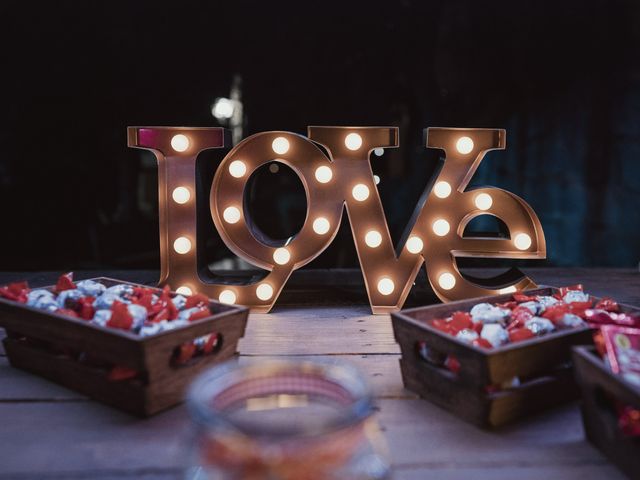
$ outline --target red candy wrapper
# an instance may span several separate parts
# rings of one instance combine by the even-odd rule
[[[26,303],[28,294],[30,291],[27,282],[15,282],[17,283],[12,283],[5,287],[0,287],[0,296],[9,300],[16,301],[22,303]]]
[[[55,292],[58,293],[68,290],[75,289],[76,287],[73,282],[73,272],[69,272],[60,276],[55,287]]]
[[[611,325],[606,325],[601,328],[607,355],[611,368],[614,373],[622,375],[626,380],[640,388],[640,329],[630,328]]]

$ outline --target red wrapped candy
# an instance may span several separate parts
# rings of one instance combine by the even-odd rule
[[[9,300],[16,301],[22,303],[26,303],[28,298],[28,294],[30,290],[27,282],[15,282],[4,287],[0,287],[0,296]]]
[[[189,321],[193,321],[197,320],[211,316],[210,308],[206,307],[201,307],[196,311],[191,314],[189,318]]]
[[[57,293],[61,293],[62,291],[69,290],[77,288],[76,287],[73,282],[73,272],[69,272],[64,274],[59,277],[54,290]]]
[[[527,340],[536,336],[529,328],[517,328],[509,331],[509,340],[512,342],[517,342]]]
[[[105,324],[109,327],[113,328],[117,328],[125,330],[130,330],[132,326],[133,322],[133,318],[129,312],[126,304],[116,301],[115,300],[111,308],[112,312],[111,319]]]
[[[139,373],[135,370],[125,366],[113,366],[106,377],[110,381],[121,381],[133,378],[135,378]]]

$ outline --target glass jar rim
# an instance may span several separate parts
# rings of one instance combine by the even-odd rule
[[[373,400],[368,386],[359,372],[354,366],[342,361],[315,360],[287,360],[281,359],[245,365],[240,365],[233,361],[219,365],[199,376],[190,387],[187,398],[187,406],[196,424],[206,428],[224,428],[241,434],[259,437],[284,437],[288,438],[318,436],[331,433],[360,424],[373,413]],[[230,417],[224,408],[215,408],[214,401],[218,396],[243,380],[249,378],[274,378],[289,373],[306,375],[313,375],[335,384],[349,394],[349,401],[335,410],[326,421],[313,426],[298,424],[284,435],[282,431],[253,423],[239,421]]]

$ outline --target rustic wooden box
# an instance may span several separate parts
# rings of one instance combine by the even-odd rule
[[[571,371],[571,345],[592,344],[592,333],[589,327],[562,331],[493,349],[485,349],[470,345],[432,327],[428,322],[433,319],[446,317],[456,311],[469,311],[475,304],[483,302],[498,303],[509,301],[513,295],[505,294],[404,310],[391,314],[395,338],[401,348],[402,356],[400,366],[405,387],[460,417],[483,428],[498,427],[530,414],[578,397],[578,390]],[[429,350],[445,356],[454,355],[461,364],[457,375],[442,366],[430,363],[420,355],[418,345],[422,341]],[[496,391],[489,391],[486,387],[490,385],[502,385],[515,377],[520,379],[520,386]],[[527,294],[552,295],[557,289],[548,287],[527,291]]]
[[[595,348],[583,346],[573,348],[573,357],[576,378],[582,393],[582,403],[581,407],[583,422],[587,438],[594,445],[613,463],[631,478],[637,478],[640,474],[640,438],[634,438],[623,435],[618,425],[618,416],[615,408],[614,399],[640,410],[640,389],[634,386],[612,372],[598,355]]]
[[[7,336],[3,341],[10,365],[39,375],[102,402],[139,416],[149,416],[180,403],[183,399],[186,387],[200,371],[235,355],[239,339],[244,335],[248,312],[247,308],[210,302],[212,316],[195,321],[186,326],[144,338],[126,331],[97,326],[86,321],[62,316],[0,299],[0,326],[5,328]],[[220,336],[214,353],[198,357],[181,366],[172,361],[175,349],[184,343],[215,332]],[[78,352],[86,352],[103,363],[128,367],[141,373],[136,379],[111,381],[107,378],[108,370],[84,363],[51,349],[51,345],[59,351],[66,348]],[[121,283],[137,286],[143,286],[107,278],[93,278],[108,286]]]

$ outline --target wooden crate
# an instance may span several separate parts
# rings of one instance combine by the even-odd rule
[[[401,349],[402,356],[400,366],[405,387],[460,417],[483,428],[497,427],[531,414],[576,398],[579,393],[571,372],[571,345],[592,344],[592,332],[588,327],[560,331],[540,337],[491,349],[472,346],[436,329],[429,324],[430,320],[447,317],[455,311],[467,311],[480,302],[501,303],[511,300],[511,293],[404,310],[391,315],[395,338]],[[443,366],[430,363],[420,355],[418,345],[422,341],[430,351],[445,356],[454,355],[460,363],[460,370],[455,374]],[[520,386],[498,390],[488,390],[488,386],[504,385],[515,377],[519,377]],[[558,290],[550,287],[526,291],[532,295],[551,295]]]
[[[3,341],[10,365],[39,375],[102,402],[139,416],[149,416],[182,402],[186,387],[195,376],[204,369],[236,355],[238,341],[244,335],[248,314],[248,308],[210,302],[212,315],[173,330],[147,337],[142,337],[127,331],[97,326],[84,320],[71,318],[0,299],[0,326],[5,328],[7,336]],[[210,333],[218,333],[218,344],[212,354],[197,357],[182,366],[172,361],[176,347]],[[96,366],[102,363],[127,367],[140,372],[134,380],[109,381],[107,368]],[[95,361],[84,363],[69,355],[60,352],[66,349],[87,354]],[[123,283],[136,286],[142,285],[106,278],[93,278],[108,286]]]
[[[573,357],[576,378],[582,392],[582,402],[581,406],[583,422],[587,438],[595,446],[613,463],[622,471],[631,478],[637,478],[640,474],[640,439],[623,435],[618,425],[618,417],[615,406],[615,401],[640,409],[640,388],[635,387],[620,376],[613,373],[599,356],[594,347],[573,347]]]

